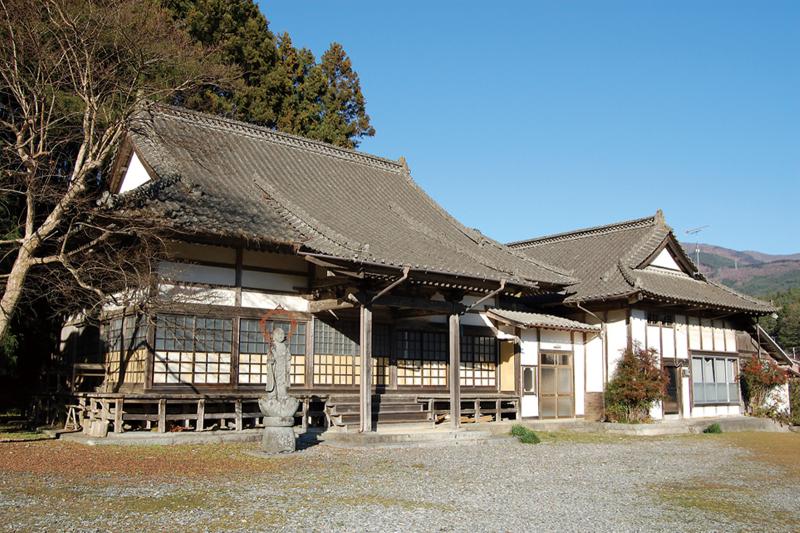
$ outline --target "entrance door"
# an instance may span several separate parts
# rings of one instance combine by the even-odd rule
[[[680,372],[679,367],[672,365],[665,365],[664,369],[668,377],[667,392],[666,397],[663,403],[663,410],[665,415],[670,415],[679,414],[679,399],[678,384],[680,377]]]
[[[540,407],[539,413],[541,418],[569,418],[574,417],[574,403],[572,354],[560,353],[542,353],[540,357],[540,385],[539,389]]]

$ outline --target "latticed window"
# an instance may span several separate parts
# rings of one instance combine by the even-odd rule
[[[491,336],[478,336],[469,335],[461,337],[460,372],[460,380],[462,386],[490,387],[496,386],[497,351],[497,340]]]
[[[328,321],[314,318],[314,383],[320,385],[360,385],[360,348],[358,324],[352,321]],[[373,324],[372,371],[372,384],[377,385],[387,385],[389,381],[389,364],[391,341],[391,331],[388,325]]]
[[[447,342],[447,334],[442,332],[435,332],[408,330],[401,330],[396,332],[397,379],[400,386],[446,386],[448,349]]]
[[[360,362],[359,353],[358,330],[357,324],[353,322],[337,321],[314,319],[314,383],[321,385],[354,385],[359,383],[359,366]]]
[[[230,383],[231,368],[232,320],[181,315],[158,315],[156,321],[153,381],[157,384],[189,383],[200,384],[225,384]]]
[[[240,319],[239,346],[239,383],[246,384],[265,384],[268,369],[267,360],[269,345],[264,337],[260,321],[253,319]],[[305,381],[305,369],[307,326],[307,322],[297,322],[293,332],[290,321],[268,320],[265,324],[270,337],[277,327],[283,330],[289,340],[289,348],[292,356],[291,365],[291,385],[303,385]]]
[[[382,324],[373,324],[373,335],[372,350],[373,358],[372,362],[373,370],[372,381],[373,385],[389,385],[389,364],[391,352],[391,329],[388,325]]]

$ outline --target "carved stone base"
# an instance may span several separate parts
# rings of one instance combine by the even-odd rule
[[[294,430],[290,427],[282,426],[284,427],[265,427],[263,431],[261,447],[262,452],[272,454],[291,452],[295,451],[296,447]]]

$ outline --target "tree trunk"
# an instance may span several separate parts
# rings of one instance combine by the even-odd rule
[[[8,331],[11,318],[21,297],[26,277],[32,264],[30,252],[27,250],[26,242],[20,248],[16,258],[7,279],[5,289],[0,300],[0,340],[4,337]]]

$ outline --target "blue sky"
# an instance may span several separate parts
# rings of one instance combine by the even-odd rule
[[[702,241],[738,249],[753,249],[769,253],[800,253],[800,2],[675,1],[447,2],[335,2],[288,0],[259,2],[274,32],[289,31],[296,46],[310,47],[318,57],[333,40],[343,44],[360,76],[376,136],[362,142],[360,150],[392,158],[406,156],[415,180],[458,219],[503,242],[653,214],[660,207],[681,239],[688,228],[709,225],[699,236]]]

